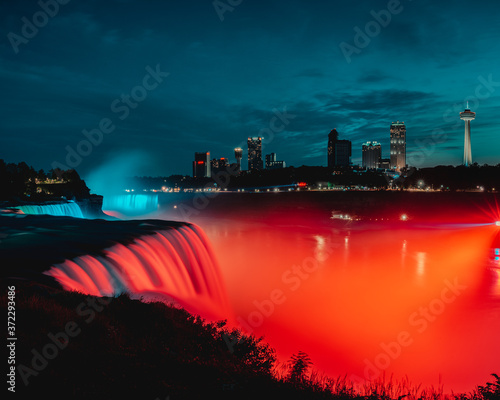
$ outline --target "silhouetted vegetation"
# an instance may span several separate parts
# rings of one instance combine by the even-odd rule
[[[357,167],[337,168],[306,166],[247,172],[235,175],[230,172],[217,177],[207,178],[196,178],[180,175],[173,175],[166,177],[131,177],[123,189],[146,190],[160,190],[164,187],[181,189],[189,188],[222,187],[230,189],[247,188],[246,189],[286,186],[293,186],[303,182],[310,187],[334,187],[369,188],[383,190],[390,187],[403,189],[416,188],[429,188],[446,191],[477,190],[491,191],[500,189],[500,164],[495,166],[484,165],[480,166],[476,163],[469,167],[461,166],[440,166],[419,169],[411,168],[405,173],[395,179],[380,170],[364,170]],[[89,198],[90,190],[75,170],[50,170],[47,174],[43,170],[37,171],[23,162],[17,164],[11,163],[7,164],[0,159],[0,184],[2,188],[2,200],[20,200],[43,201],[62,197],[79,200]]]
[[[80,200],[90,198],[90,190],[75,170],[62,171],[60,170],[50,170],[47,174],[42,170],[37,171],[32,167],[23,162],[17,164],[13,163],[6,163],[0,159],[0,180],[1,196],[0,200],[9,201],[46,201],[62,198]]]
[[[47,394],[52,398],[119,399],[203,399],[215,396],[219,398],[352,399],[435,399],[443,397],[442,388],[423,389],[411,385],[408,381],[395,382],[391,379],[355,384],[345,377],[333,379],[319,374],[312,369],[312,360],[303,351],[293,355],[288,363],[277,363],[275,351],[260,338],[246,335],[235,329],[229,329],[224,321],[208,322],[177,307],[159,302],[145,303],[122,295],[116,298],[98,298],[73,292],[66,292],[43,286],[18,283],[16,300],[17,331],[16,366],[25,366],[21,375],[18,368],[16,394],[23,398],[36,398],[41,394]],[[449,399],[466,400],[499,400],[500,381],[495,374],[496,381],[477,388],[469,394],[449,395]],[[63,336],[60,332],[68,332],[68,323],[73,323],[73,336]],[[5,291],[0,298],[3,307],[7,300]],[[29,383],[25,387],[23,379]]]
[[[494,166],[484,165],[480,166],[476,163],[469,167],[461,166],[438,166],[431,168],[413,169],[409,171],[408,177],[402,180],[402,186],[406,188],[424,186],[436,189],[442,188],[445,190],[455,191],[460,190],[476,190],[482,187],[485,191],[489,191],[493,189],[500,190],[500,165]]]
[[[500,399],[500,376],[496,374],[491,375],[495,378],[495,382],[489,382],[484,386],[479,386],[477,390],[478,392],[484,399],[489,400],[496,400]]]
[[[371,171],[359,171],[354,168],[335,168],[302,166],[298,168],[290,167],[281,169],[254,171],[242,174],[238,176],[232,177],[228,186],[230,188],[236,188],[269,187],[284,185],[292,185],[300,183],[304,183],[308,185],[316,185],[321,183],[327,186],[362,186],[382,188],[387,187],[388,182],[381,172]]]
[[[390,174],[381,170],[365,170],[357,167],[337,168],[306,166],[268,170],[252,171],[245,171],[238,175],[231,174],[230,171],[221,176],[209,178],[194,178],[189,176],[175,175],[168,177],[135,177],[129,179],[129,188],[137,190],[159,190],[163,187],[184,189],[185,188],[224,187],[229,189],[246,188],[244,189],[289,186],[305,183],[310,187],[332,187],[369,188],[383,190],[390,187],[402,189],[415,188],[429,188],[446,191],[475,190],[482,188],[486,191],[500,188],[500,165],[494,166],[474,164],[470,167],[460,166],[440,166],[419,169],[411,168],[400,175]]]

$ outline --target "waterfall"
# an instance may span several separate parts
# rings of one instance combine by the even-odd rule
[[[126,245],[119,243],[105,250],[102,255],[84,255],[53,266],[45,273],[54,278],[67,290],[73,290],[96,296],[114,296],[127,292],[134,296],[144,296],[148,298],[159,298],[165,300],[173,300],[191,312],[210,318],[219,318],[226,317],[227,309],[226,297],[219,268],[208,240],[200,228],[190,223],[180,227],[160,230],[148,235],[143,235]]]
[[[156,211],[158,207],[158,194],[124,194],[120,195],[114,195],[104,196],[103,210],[123,212],[127,214],[142,214]]]
[[[20,210],[25,214],[43,214],[57,216],[67,216],[79,218],[84,218],[83,214],[78,204],[73,201],[69,201],[66,203],[49,204],[31,205],[24,205],[14,207]]]

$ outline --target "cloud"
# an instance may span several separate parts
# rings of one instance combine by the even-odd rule
[[[319,69],[315,68],[308,68],[310,69],[305,69],[296,74],[295,77],[300,78],[304,77],[307,78],[322,78],[326,76],[324,72]]]
[[[141,148],[153,161],[147,164],[148,174],[190,173],[193,152],[206,150],[218,157],[230,157],[235,146],[246,146],[244,141],[270,125],[274,108],[287,110],[297,116],[266,146],[292,165],[304,162],[324,164],[327,133],[337,127],[342,137],[352,140],[355,159],[362,141],[377,140],[387,149],[389,125],[394,120],[405,120],[410,142],[429,137],[436,128],[445,130],[450,138],[438,148],[444,153],[461,140],[464,127],[444,118],[453,105],[474,94],[479,75],[493,74],[494,81],[500,80],[495,74],[500,45],[495,17],[500,6],[492,0],[485,1],[485,11],[474,8],[465,13],[459,7],[468,4],[462,0],[406,2],[404,11],[392,17],[391,23],[362,50],[362,55],[348,65],[338,50],[339,41],[353,38],[355,26],[363,27],[372,18],[370,11],[386,8],[387,1],[360,1],[355,8],[350,3],[324,2],[313,4],[304,0],[241,3],[221,23],[210,2],[141,2],[137,0],[70,2],[16,56],[6,39],[9,30],[19,31],[21,18],[38,10],[38,3],[3,2],[0,6],[0,82],[2,86],[2,127],[1,148],[8,148],[13,161],[24,160],[45,169],[55,159],[64,158],[66,145],[74,146],[82,137],[82,129],[91,129],[104,117],[111,116],[110,103],[142,82],[145,65],[160,65],[171,73],[167,81],[154,91],[123,121],[116,121],[118,127],[79,167],[86,173],[95,164],[104,163],[109,153]],[[493,157],[499,142],[496,115],[500,97],[495,94],[481,101],[474,127],[475,152]]]

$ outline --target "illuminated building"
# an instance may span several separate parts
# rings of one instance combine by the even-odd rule
[[[227,171],[228,166],[229,168],[229,163],[227,158],[221,157],[223,158],[216,159],[212,159],[211,162],[211,176],[215,176],[218,172],[225,171]]]
[[[380,163],[381,159],[381,144],[377,142],[367,142],[362,145],[362,164],[363,168],[370,169],[374,169],[379,168]]]
[[[271,153],[266,155],[265,160],[266,158],[266,169],[275,169],[284,168],[287,166],[286,165],[285,161],[277,161],[277,158],[276,153]]]
[[[195,152],[195,159],[193,162],[193,177],[197,178],[206,177],[211,177],[210,152]]]
[[[465,128],[464,151],[464,166],[468,166],[472,163],[471,144],[470,125],[470,121],[475,119],[476,113],[471,111],[467,101],[467,108],[462,112],[460,112],[460,119],[465,120]]]
[[[404,123],[398,121],[392,123],[390,127],[390,163],[391,169],[400,170],[406,167],[406,127]]]
[[[238,172],[238,174],[241,170],[241,162],[243,155],[243,150],[240,148],[235,148],[234,150],[235,156],[237,163],[237,168],[236,172]]]
[[[338,133],[336,129],[333,129],[328,136],[328,167],[343,166],[349,166],[352,149],[351,141],[347,140],[338,140]]]
[[[254,137],[252,138],[248,138],[248,171],[257,170],[263,170],[262,149],[262,137]]]

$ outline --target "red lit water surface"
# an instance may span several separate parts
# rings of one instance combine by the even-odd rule
[[[498,247],[498,227],[493,223],[499,212],[476,207],[466,216],[462,210],[457,214],[445,205],[445,212],[419,219],[410,214],[407,222],[400,221],[396,214],[389,220],[382,214],[372,213],[361,221],[330,220],[331,211],[319,210],[307,205],[290,210],[273,203],[260,205],[257,197],[251,197],[244,206],[227,206],[214,210],[210,208],[180,216],[172,201],[162,207],[161,218],[190,220],[201,226],[211,241],[220,266],[233,315],[228,317],[231,323],[250,333],[261,336],[277,350],[282,362],[300,350],[310,355],[316,369],[332,376],[346,375],[359,383],[382,376],[407,377],[413,384],[434,385],[443,384],[445,391],[469,391],[491,379],[490,373],[500,373],[500,263],[494,249]]]

